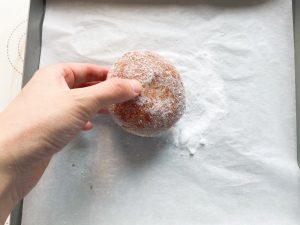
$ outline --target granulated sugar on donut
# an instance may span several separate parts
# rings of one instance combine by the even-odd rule
[[[168,129],[178,121],[183,114],[185,109],[185,99],[184,88],[179,74],[175,67],[168,61],[159,55],[155,53],[147,51],[143,52],[139,51],[125,53],[122,58],[117,61],[113,66],[108,75],[108,78],[119,77],[117,78],[135,79],[141,82],[143,89],[141,95],[133,100],[122,103],[112,105],[109,109],[112,116],[116,123],[129,132],[141,136],[154,136]]]

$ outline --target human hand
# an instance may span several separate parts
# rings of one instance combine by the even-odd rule
[[[111,104],[128,100],[138,96],[142,88],[139,82],[134,80],[114,79],[106,80],[108,69],[90,64],[59,64],[57,65],[49,66],[37,71],[33,77],[15,99],[0,115],[0,178],[6,182],[0,182],[0,225],[5,214],[8,214],[16,202],[25,196],[37,183],[47,166],[52,156],[61,149],[78,133],[82,130],[87,130],[92,128],[92,123],[89,121],[98,113],[99,109],[104,108]],[[9,207],[2,204],[8,201]]]

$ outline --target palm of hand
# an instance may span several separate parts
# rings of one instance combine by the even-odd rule
[[[36,184],[44,172],[52,156],[67,144],[76,134],[82,130],[87,130],[92,128],[91,119],[100,109],[110,104],[128,100],[138,95],[142,87],[135,81],[130,80],[112,79],[105,82],[108,70],[105,68],[88,64],[63,64],[45,68],[37,72],[32,79],[25,87],[19,95],[9,106],[5,111],[1,113],[0,124],[7,133],[1,138],[4,147],[1,153],[5,156],[6,162],[3,166],[9,173],[13,174],[12,182],[16,188],[17,198],[19,199],[25,196]]]

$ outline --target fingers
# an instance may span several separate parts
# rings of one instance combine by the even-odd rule
[[[98,113],[105,114],[109,113],[109,110],[106,108],[101,108],[98,112]]]
[[[86,83],[98,81],[102,81],[106,80],[108,69],[107,67],[103,67],[96,65],[92,64],[78,63],[68,63],[64,64],[59,64],[59,65],[62,69],[62,74],[64,77],[66,82],[70,88],[73,88],[83,83]]]
[[[99,83],[102,81],[92,81],[94,82],[89,82],[81,83],[74,85],[73,89],[74,88],[81,88],[91,86]]]
[[[88,121],[89,122],[86,122],[82,129],[83,131],[87,131],[92,129],[93,127],[93,126],[92,122]]]
[[[88,87],[76,89],[71,90],[75,97],[76,95],[81,101],[81,105],[83,101],[86,109],[91,108],[95,115],[100,108],[104,108],[112,104],[121,102],[126,101],[138,96],[141,92],[142,88],[141,84],[135,80],[125,79],[113,78],[102,82]]]
[[[138,81],[134,80],[124,79],[114,78],[90,87],[92,93],[93,91],[97,97],[98,101],[101,103],[101,107],[109,106],[109,105],[121,102],[126,101],[138,96],[141,92],[142,88],[141,84]]]

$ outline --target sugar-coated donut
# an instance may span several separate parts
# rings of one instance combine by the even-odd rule
[[[133,100],[122,103],[111,105],[109,110],[116,123],[129,132],[141,136],[154,136],[168,129],[178,121],[183,114],[185,109],[185,99],[184,88],[179,74],[174,66],[168,61],[159,55],[155,53],[147,51],[135,51],[127,53],[113,65],[112,69],[108,72],[108,79],[114,77],[138,80],[142,84],[143,88],[141,95]]]

